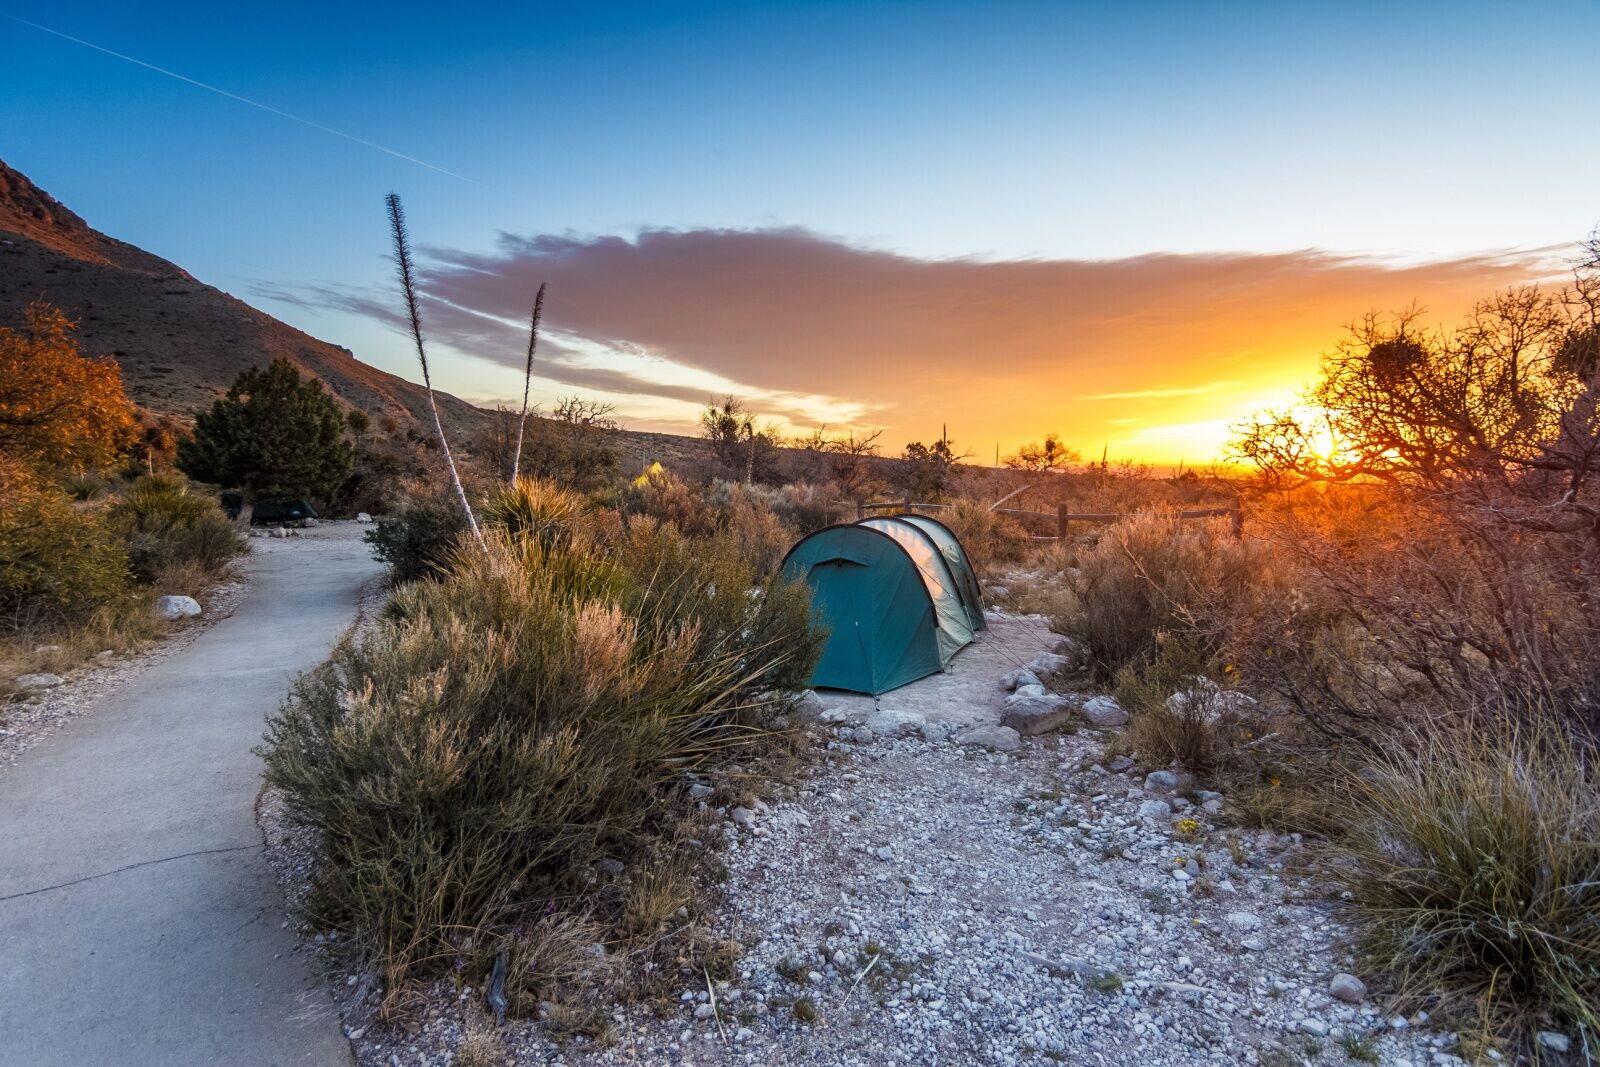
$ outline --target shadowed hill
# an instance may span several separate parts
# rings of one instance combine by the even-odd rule
[[[358,361],[349,350],[318,340],[197,279],[175,264],[99,232],[19,172],[0,162],[0,324],[17,325],[27,304],[40,298],[60,307],[77,320],[83,350],[94,355],[112,354],[121,366],[130,398],[154,412],[189,418],[222,394],[242,370],[282,357],[323,382],[345,405],[431,430],[425,393],[421,386]],[[477,428],[483,413],[465,402],[440,393],[441,412],[452,428],[466,432]]]

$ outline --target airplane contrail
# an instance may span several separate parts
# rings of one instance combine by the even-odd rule
[[[0,11],[0,16],[42,32],[119,59],[246,105],[378,151],[399,159],[474,185],[483,184],[465,176],[383,145],[316,122],[226,90],[65,33]]]

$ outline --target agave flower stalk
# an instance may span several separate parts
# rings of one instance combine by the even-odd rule
[[[399,195],[391,193],[385,198],[391,226],[398,275],[405,301],[410,328],[421,365],[425,389],[454,491],[465,513],[469,528],[480,546],[486,546],[463,486],[444,430],[431,380],[429,364],[427,359],[409,247],[409,238]]]
[[[547,283],[541,283],[536,295],[532,311],[529,338],[526,359],[524,393],[513,455],[513,463],[511,473],[511,483],[515,483],[518,477],[526,422],[528,416],[531,385],[531,379],[538,333],[546,291]]]

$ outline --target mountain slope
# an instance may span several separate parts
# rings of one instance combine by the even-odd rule
[[[321,381],[348,406],[432,429],[423,387],[358,361],[349,350],[318,340],[193,277],[177,265],[98,232],[22,174],[0,161],[0,325],[17,326],[28,303],[40,299],[60,307],[79,322],[79,338],[86,353],[112,355],[120,362],[129,397],[153,411],[188,418],[222,394],[242,370],[282,356]],[[465,430],[481,422],[481,411],[455,398],[439,393],[442,414],[451,427]]]

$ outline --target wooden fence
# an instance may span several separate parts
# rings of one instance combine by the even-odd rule
[[[1060,503],[1054,512],[1047,512],[997,507],[990,509],[997,513],[1026,518],[1054,520],[1054,536],[1035,536],[1034,540],[1059,541],[1069,538],[1072,523],[1108,523],[1117,521],[1125,516],[1121,513],[1070,513],[1067,503]],[[1176,514],[1180,520],[1228,517],[1234,537],[1243,537],[1243,509],[1239,501],[1234,504],[1201,509],[1182,510]],[[913,502],[908,498],[903,500],[861,503],[855,504],[858,520],[865,518],[870,512],[882,510],[897,510],[907,512],[918,510],[942,510],[953,506],[945,504]]]

